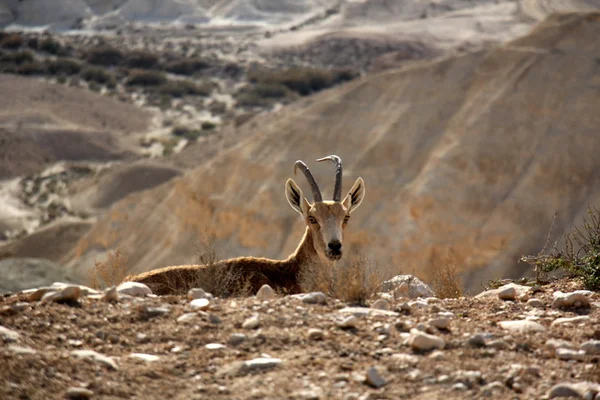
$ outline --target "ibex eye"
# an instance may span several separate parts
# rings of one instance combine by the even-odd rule
[[[311,224],[316,224],[317,222],[316,218],[315,218],[311,216],[309,216],[308,219]]]
[[[350,217],[351,216],[345,216],[344,219],[344,223],[347,223],[349,221]]]

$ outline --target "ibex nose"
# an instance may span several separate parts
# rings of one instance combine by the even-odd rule
[[[328,246],[330,250],[336,253],[338,253],[340,252],[342,247],[342,243],[338,240],[333,240],[329,242]]]

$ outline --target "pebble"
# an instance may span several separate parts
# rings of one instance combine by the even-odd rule
[[[222,344],[218,343],[210,343],[205,345],[205,348],[209,350],[221,350],[226,348],[226,346]]]
[[[327,304],[327,296],[322,292],[312,292],[310,293],[294,295],[291,297],[298,298],[304,303],[311,304]]]
[[[594,399],[594,396],[600,392],[600,385],[590,382],[579,382],[575,383],[563,382],[555,385],[548,391],[547,396],[549,398],[566,398],[566,397],[582,399]]]
[[[259,316],[254,316],[247,318],[242,324],[242,328],[251,330],[252,329],[257,329],[260,325],[260,321],[258,317]]]
[[[342,328],[343,329],[353,329],[357,327],[358,322],[358,318],[353,315],[351,315],[338,322],[338,327]]]
[[[177,318],[177,322],[180,323],[184,323],[196,320],[198,316],[195,312],[191,312],[193,313],[186,313]]]
[[[92,350],[74,350],[70,352],[74,356],[78,358],[87,359],[97,362],[104,365],[110,369],[114,370],[118,370],[118,366],[113,358],[104,355]]]
[[[282,360],[278,358],[262,357],[261,358],[257,358],[250,360],[244,361],[239,368],[238,372],[243,373],[259,370],[267,370],[272,369],[282,364]]]
[[[512,301],[516,300],[518,294],[517,290],[513,287],[503,287],[498,293],[498,298],[502,300],[510,300]]]
[[[464,383],[460,382],[453,384],[451,388],[454,391],[466,391],[468,388]]]
[[[352,314],[357,317],[364,317],[370,315],[395,316],[400,315],[397,312],[385,310],[371,308],[365,307],[345,307],[338,310],[339,313],[346,314]]]
[[[486,347],[492,348],[498,350],[506,350],[510,349],[511,345],[506,341],[502,339],[495,339],[497,340],[492,340],[486,343]]]
[[[399,353],[392,354],[392,360],[396,363],[400,365],[405,365],[412,366],[418,364],[420,359],[418,356],[411,354],[400,353]]]
[[[11,344],[8,347],[9,350],[16,354],[36,354],[37,350],[27,346],[19,346]]]
[[[558,318],[551,323],[551,327],[568,324],[576,324],[587,323],[591,320],[589,316],[577,316],[575,317],[566,317]]]
[[[414,298],[422,297],[423,298],[433,297],[435,292],[426,284],[413,275],[398,275],[383,282],[380,287],[380,291],[385,292],[392,292],[395,298],[403,297]]]
[[[383,378],[375,367],[370,367],[372,368],[369,368],[366,374],[365,381],[366,384],[374,388],[379,388],[385,386],[388,382]]]
[[[572,292],[568,293],[564,293],[560,291],[553,293],[554,299],[552,303],[552,308],[590,308],[590,301],[588,297],[591,293],[590,291],[582,290]]]
[[[48,302],[52,301],[57,302],[72,301],[76,301],[80,298],[81,294],[81,290],[79,286],[75,285],[70,285],[72,286],[67,286],[57,291],[48,292],[43,295],[41,299],[42,302]]]
[[[323,340],[324,336],[324,331],[320,329],[312,328],[308,330],[308,336],[309,340]]]
[[[0,337],[2,337],[3,341],[7,343],[15,342],[19,340],[20,336],[20,334],[16,331],[12,330],[0,325]]]
[[[586,352],[586,354],[595,355],[600,355],[600,340],[591,340],[585,342],[581,344],[580,349]]]
[[[390,310],[391,308],[391,303],[389,300],[383,299],[377,299],[371,306],[371,308],[382,310]]]
[[[170,308],[167,306],[154,307],[144,304],[140,304],[137,308],[142,318],[147,319],[164,316],[170,313]]]
[[[152,362],[159,361],[160,357],[156,355],[141,353],[131,353],[128,358],[132,358],[140,360],[147,362]]]
[[[135,282],[122,282],[117,288],[117,292],[120,294],[124,294],[132,296],[144,297],[144,296],[152,294],[151,289],[146,285],[141,283]]]
[[[103,297],[101,298],[105,301],[110,302],[118,302],[120,299],[119,292],[118,292],[116,287],[114,286],[110,288],[109,288],[105,291]]]
[[[441,351],[438,350],[434,351],[427,357],[435,361],[442,361],[446,359],[446,357],[444,353]]]
[[[543,308],[545,307],[544,303],[540,300],[536,298],[532,298],[527,301],[527,305],[537,308]]]
[[[536,322],[529,320],[513,320],[511,321],[503,321],[499,322],[499,326],[504,329],[513,332],[520,333],[543,332],[547,329],[542,325]]]
[[[546,346],[551,347],[555,349],[560,348],[568,348],[573,349],[575,346],[570,342],[565,340],[559,339],[548,339],[545,344]]]
[[[414,350],[421,351],[426,351],[443,348],[445,345],[444,339],[434,335],[427,334],[413,328],[408,343]]]
[[[561,359],[562,360],[574,360],[581,361],[585,359],[586,352],[582,350],[575,350],[563,348],[559,348],[555,350],[555,351],[557,358]]]
[[[448,329],[450,322],[450,318],[441,317],[440,318],[436,318],[429,321],[429,324],[437,329],[442,330],[448,330]]]
[[[212,294],[206,292],[204,289],[200,288],[193,288],[188,291],[187,296],[188,300],[192,301],[198,299],[211,299],[213,298]]]
[[[69,387],[65,393],[65,397],[69,399],[76,400],[80,400],[89,399],[93,397],[94,393],[90,390],[85,388],[77,387]]]
[[[476,333],[469,337],[467,341],[468,344],[473,347],[485,347],[487,341],[493,339],[494,335],[490,333]]]
[[[266,301],[274,299],[276,296],[276,294],[274,290],[267,284],[263,284],[256,294],[256,298],[261,301]]]
[[[495,392],[499,392],[503,391],[506,386],[501,382],[499,381],[495,381],[486,385],[481,388],[481,392],[482,396],[487,397],[492,397]]]
[[[191,308],[194,310],[207,310],[210,305],[210,300],[206,298],[199,298],[193,300],[189,303]]]
[[[245,334],[241,333],[232,333],[229,338],[228,340],[228,344],[235,346],[240,344],[244,342],[247,338],[247,336]]]

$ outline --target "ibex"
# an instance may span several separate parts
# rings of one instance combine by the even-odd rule
[[[343,253],[343,232],[349,221],[351,213],[359,207],[365,195],[365,187],[363,179],[359,177],[343,200],[341,200],[342,188],[342,162],[339,156],[332,155],[316,160],[319,162],[329,160],[335,163],[336,168],[333,201],[323,201],[319,187],[312,174],[304,162],[299,160],[294,165],[294,175],[299,168],[304,174],[311,188],[314,202],[310,204],[299,187],[292,179],[288,179],[285,185],[285,194],[290,206],[303,217],[306,227],[304,235],[296,250],[286,260],[276,260],[252,257],[242,257],[223,260],[210,265],[184,265],[167,267],[128,277],[124,280],[143,283],[149,286],[155,294],[163,295],[184,293],[192,287],[201,287],[221,296],[256,293],[263,284],[269,284],[276,290],[289,294],[302,292],[298,280],[303,267],[317,263],[327,266],[340,259]]]

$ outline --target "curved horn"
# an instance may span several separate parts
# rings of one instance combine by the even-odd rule
[[[322,196],[319,188],[312,174],[304,162],[299,160],[294,163],[294,174],[296,174],[297,169],[300,168],[304,174],[312,189],[313,197],[314,202],[322,202]]]
[[[333,201],[340,202],[342,193],[342,173],[343,171],[342,166],[342,162],[340,157],[336,155],[332,155],[316,160],[319,162],[329,160],[335,163],[336,165],[335,182],[334,186]]]

